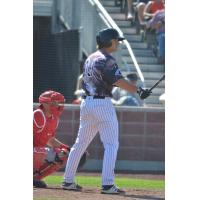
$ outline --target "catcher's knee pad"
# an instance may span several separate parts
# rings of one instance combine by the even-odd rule
[[[42,165],[38,165],[37,163],[37,166],[39,168],[34,168],[33,175],[33,179],[38,180],[40,180],[58,170],[65,165],[68,158],[68,152],[65,150],[57,148],[55,149],[49,148],[45,148],[46,153],[45,159],[44,157],[43,162],[44,163],[38,162]],[[37,159],[36,161],[36,155],[35,157],[35,162],[38,163]],[[37,157],[41,158],[38,155],[37,156]],[[34,164],[35,167],[36,165],[36,164]]]
[[[44,147],[40,148],[37,147],[33,149],[33,171],[35,171],[39,169],[45,162],[45,160],[47,156],[47,152],[45,148]]]

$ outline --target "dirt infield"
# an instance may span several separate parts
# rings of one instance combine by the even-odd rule
[[[96,188],[86,187],[80,192],[62,190],[60,187],[50,187],[47,189],[34,189],[33,194],[34,198],[32,199],[37,200],[41,199],[44,200],[81,200],[114,200],[112,199],[119,200],[164,200],[164,191],[147,190],[129,189],[125,189],[126,193],[122,195],[113,195],[101,194],[99,189]]]
[[[101,194],[100,192],[100,188],[90,187],[84,187],[82,191],[81,192],[69,191],[64,190],[59,187],[61,186],[50,186],[46,189],[33,189],[33,200],[79,200],[77,199],[84,200],[114,200],[112,199],[119,200],[164,200],[165,198],[165,194],[164,190],[142,190],[133,188],[129,189],[125,189],[126,194],[120,195],[111,195]],[[142,174],[117,174],[117,176],[137,178],[143,179],[164,180],[166,176],[162,175]],[[79,173],[79,175],[84,175],[83,173]],[[98,175],[94,173],[89,175]],[[60,173],[56,173],[56,175],[60,175]]]

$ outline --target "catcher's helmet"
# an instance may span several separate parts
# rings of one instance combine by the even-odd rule
[[[64,109],[64,104],[65,100],[63,95],[58,92],[57,92],[50,90],[48,91],[46,91],[39,96],[39,103],[48,103],[52,106],[50,106],[50,110],[53,115],[58,117],[59,116],[60,116]]]
[[[39,96],[39,103],[50,103],[55,101],[60,103],[64,103],[65,101],[64,96],[58,92],[52,91],[53,90],[49,90],[47,91],[46,91]]]
[[[116,40],[121,41],[125,39],[125,38],[120,36],[117,30],[113,28],[105,28],[107,29],[103,29],[99,31],[96,37],[96,40],[97,44],[102,46],[109,47],[111,44],[111,40],[114,39],[118,39]]]

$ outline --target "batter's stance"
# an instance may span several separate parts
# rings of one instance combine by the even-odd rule
[[[104,153],[102,175],[102,193],[113,194],[125,193],[114,185],[114,171],[118,148],[119,144],[118,139],[118,122],[115,110],[111,102],[111,92],[114,85],[133,93],[137,91],[142,99],[143,99],[149,96],[150,92],[141,88],[139,89],[134,85],[125,80],[121,73],[115,60],[111,55],[111,53],[116,51],[120,41],[124,40],[115,29],[111,28],[101,30],[97,35],[96,38],[98,50],[89,56],[85,62],[83,74],[83,83],[82,87],[87,95],[83,97],[80,108],[80,124],[77,138],[70,152],[64,175],[64,181],[62,185],[63,189],[70,190],[82,190],[81,186],[75,184],[75,174],[81,157],[90,143],[98,132],[100,133],[100,137],[104,147]]]

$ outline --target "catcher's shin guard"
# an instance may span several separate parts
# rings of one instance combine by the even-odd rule
[[[33,175],[33,179],[36,180],[40,180],[49,175],[57,171],[62,167],[65,166],[66,162],[68,158],[68,152],[65,151],[65,150],[57,148],[57,149],[52,150],[52,149],[50,150],[46,148],[47,151],[46,156],[41,166],[36,169],[34,169]]]
[[[33,149],[33,171],[35,171],[39,169],[45,162],[45,160],[47,156],[47,152],[45,148],[44,147],[40,148],[41,147],[37,147]]]

